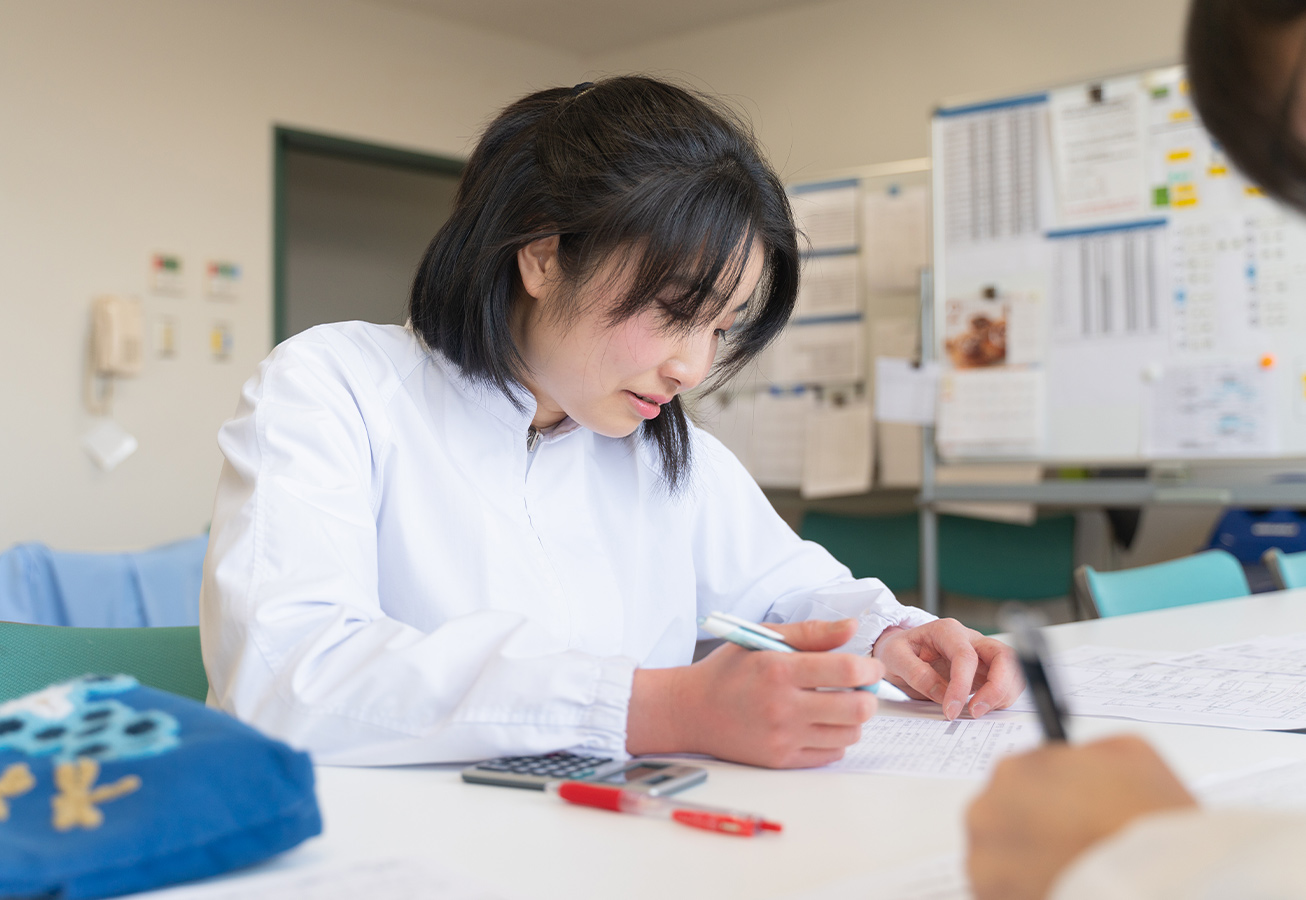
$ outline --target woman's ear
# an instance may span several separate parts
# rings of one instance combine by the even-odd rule
[[[559,275],[559,236],[555,235],[529,242],[517,251],[517,260],[522,284],[526,293],[537,300],[544,299],[550,292]]]

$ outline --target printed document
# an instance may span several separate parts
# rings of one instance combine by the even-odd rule
[[[1037,722],[1021,719],[997,718],[944,720],[895,716],[877,716],[863,726],[861,741],[847,749],[844,758],[825,767],[831,771],[955,778],[985,778],[1000,757],[1033,748],[1040,742],[1042,734]]]
[[[1056,658],[1049,669],[1070,714],[1123,718],[1166,723],[1219,726],[1256,730],[1291,730],[1306,727],[1306,633],[1283,636],[1264,637],[1190,653],[1151,654],[1143,652],[1084,645]],[[1028,711],[1034,708],[1026,691],[1011,708]]]

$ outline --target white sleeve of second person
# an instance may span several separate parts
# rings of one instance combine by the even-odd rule
[[[329,346],[309,340],[275,353],[245,388],[236,417],[223,428],[219,439],[226,457],[216,501],[201,601],[202,646],[211,683],[210,702],[327,763],[365,765],[463,761],[508,754],[529,754],[567,747],[622,756],[635,660],[619,657],[602,658],[559,646],[557,639],[517,614],[489,609],[453,618],[428,634],[385,615],[379,602],[371,459],[387,435],[366,432],[357,397],[329,372],[342,364]]]
[[[785,622],[855,618],[860,623],[856,635],[841,650],[868,654],[881,633],[890,626],[912,627],[932,621],[937,617],[916,608],[902,605],[878,578],[853,579],[850,570],[817,543],[802,540],[781,518],[743,465],[715,438],[699,430],[694,444],[698,509],[694,546],[700,616],[719,609],[754,621]]]
[[[1306,846],[1306,816],[1271,812],[1224,810],[1192,810],[1146,816],[1086,852],[1061,875],[1050,896],[1050,900],[1225,900],[1306,900],[1306,867],[1301,861],[1302,848]]]

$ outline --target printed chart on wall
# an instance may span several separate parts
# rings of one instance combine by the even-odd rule
[[[956,458],[1013,458],[1091,462],[1306,455],[1306,220],[1269,199],[1235,170],[1199,123],[1182,68],[1173,67],[984,103],[940,109],[933,121],[935,309],[941,364],[937,439],[942,456]]]
[[[765,488],[797,489],[807,498],[862,494],[878,479],[883,485],[910,478],[907,463],[919,470],[919,425],[878,423],[872,396],[877,365],[886,354],[903,369],[898,378],[910,386],[921,380],[920,372],[909,365],[917,350],[919,278],[929,254],[928,160],[912,160],[867,167],[854,177],[818,178],[788,185],[789,198],[801,236],[802,269],[796,307],[790,322],[754,366],[728,387],[695,403],[696,420],[726,444]]]

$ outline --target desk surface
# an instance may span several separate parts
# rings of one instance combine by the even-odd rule
[[[692,792],[693,800],[760,812],[785,824],[783,835],[746,839],[710,834],[660,821],[573,807],[543,794],[463,784],[449,766],[378,769],[318,768],[319,795],[325,818],[325,834],[264,868],[304,867],[327,859],[421,856],[466,873],[487,886],[520,898],[664,898],[779,897],[937,855],[962,850],[962,812],[981,784],[968,781],[803,771],[771,771],[709,761],[709,782]],[[1180,651],[1267,634],[1306,631],[1305,589],[1049,628],[1049,643],[1061,649],[1087,644]],[[1306,758],[1306,736],[1082,718],[1070,723],[1076,740],[1129,731],[1147,736],[1185,777],[1238,769],[1270,757]]]

